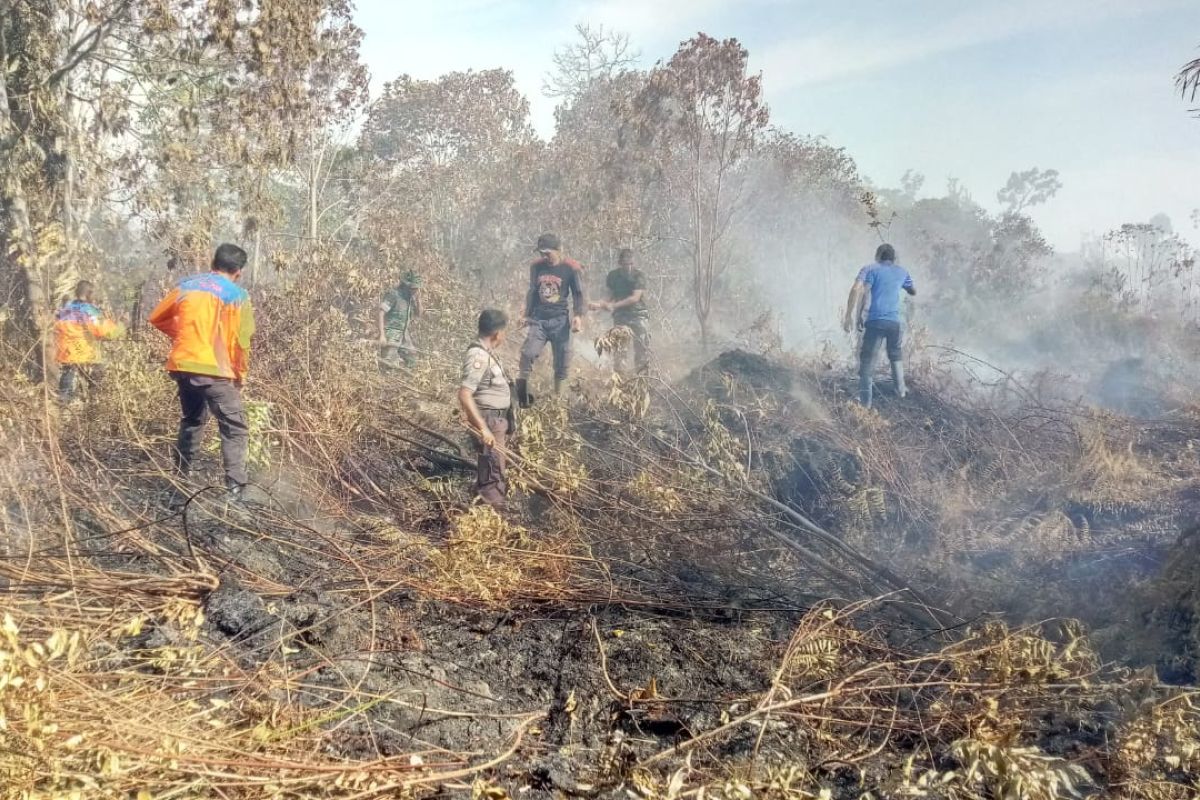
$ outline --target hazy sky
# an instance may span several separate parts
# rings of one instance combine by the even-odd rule
[[[544,136],[553,134],[553,104],[540,91],[554,49],[572,38],[575,23],[588,22],[630,34],[645,67],[670,56],[681,42],[701,30],[718,38],[737,37],[749,49],[753,69],[762,71],[773,122],[798,133],[822,135],[849,151],[864,174],[881,186],[895,186],[907,168],[926,174],[925,194],[940,193],[948,177],[957,177],[983,206],[996,207],[995,194],[1012,171],[1033,166],[1059,169],[1064,188],[1053,201],[1033,213],[1053,243],[1063,251],[1077,250],[1081,237],[1165,212],[1189,241],[1200,243],[1191,215],[1200,204],[1200,124],[1174,90],[1173,77],[1183,63],[1200,55],[1200,0],[768,0],[441,0],[357,0],[357,20],[365,32],[364,57],[373,73],[373,89],[403,73],[430,79],[450,70],[509,68],[531,103],[535,125]]]

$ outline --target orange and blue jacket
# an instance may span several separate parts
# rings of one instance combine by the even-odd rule
[[[168,371],[242,380],[247,372],[250,341],[255,329],[253,314],[248,293],[223,273],[211,272],[184,278],[171,290],[150,315],[149,322],[172,339],[172,347],[166,365]]]
[[[73,300],[64,305],[56,314],[54,325],[57,363],[64,365],[82,365],[98,363],[102,358],[97,339],[114,338],[120,335],[121,327],[116,323],[106,318],[99,308],[89,303],[78,300]]]

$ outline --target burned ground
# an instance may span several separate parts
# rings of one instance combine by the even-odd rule
[[[571,406],[546,403],[525,418],[513,479],[523,501],[506,521],[465,503],[462,463],[470,457],[450,416],[416,389],[400,414],[376,415],[369,397],[347,418],[308,415],[277,397],[273,460],[249,508],[226,507],[213,492],[200,492],[181,514],[164,510],[172,485],[155,465],[168,427],[123,405],[124,388],[111,388],[119,413],[57,420],[56,446],[33,429],[8,429],[6,443],[36,480],[9,488],[6,633],[7,673],[5,742],[11,751],[43,754],[7,763],[9,784],[62,792],[182,787],[196,795],[361,797],[473,788],[477,796],[679,796],[683,792],[791,797],[1003,797],[1018,780],[1024,797],[1067,797],[1090,786],[1124,797],[1187,797],[1197,789],[1195,694],[1163,684],[1195,682],[1195,566],[1188,538],[1170,552],[1197,499],[1187,454],[1198,426],[1187,412],[1146,421],[1039,401],[1021,391],[966,400],[933,388],[949,377],[919,370],[909,399],[882,396],[876,412],[848,404],[854,377],[822,366],[731,352],[678,384],[583,385]],[[636,392],[650,394],[650,415],[631,415]],[[70,539],[50,535],[65,506]],[[59,452],[58,470],[29,454]]]

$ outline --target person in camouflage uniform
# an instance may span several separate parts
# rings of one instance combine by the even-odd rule
[[[422,280],[414,271],[408,271],[397,286],[386,293],[381,300],[377,315],[378,333],[378,342],[381,349],[380,360],[385,368],[394,369],[412,366],[415,354],[411,336],[412,321],[423,313],[421,289]]]

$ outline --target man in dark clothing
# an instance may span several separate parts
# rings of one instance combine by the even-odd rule
[[[634,267],[634,252],[627,248],[619,250],[617,267],[608,274],[606,283],[611,300],[588,304],[591,310],[611,310],[614,326],[623,326],[631,330],[635,367],[638,374],[645,374],[649,371],[650,343],[647,322],[649,314],[644,298],[646,283],[643,273]],[[623,375],[627,353],[623,347],[613,353],[614,371]]]
[[[863,268],[855,282],[843,324],[848,332],[855,319],[863,333],[860,355],[860,403],[869,408],[873,398],[873,369],[880,345],[885,342],[897,397],[904,398],[907,393],[905,382],[902,349],[902,314],[901,291],[915,297],[916,291],[912,277],[905,268],[895,263],[896,256],[894,248],[889,244],[881,244],[876,252],[876,263]],[[867,306],[866,323],[861,322],[863,305]]]
[[[479,339],[469,347],[466,353],[462,380],[458,393],[459,403],[479,442],[475,493],[487,504],[498,510],[504,509],[506,489],[505,470],[506,464],[505,449],[509,428],[509,413],[512,392],[496,351],[504,341],[507,318],[503,311],[488,309],[480,314],[478,322]]]
[[[563,256],[558,235],[547,233],[539,237],[536,247],[540,257],[530,265],[529,284],[523,321],[527,329],[526,338],[522,347],[516,388],[522,408],[533,403],[528,391],[528,381],[535,362],[548,342],[552,348],[554,367],[555,393],[559,393],[569,374],[571,332],[581,332],[586,307],[581,279],[582,265]]]

